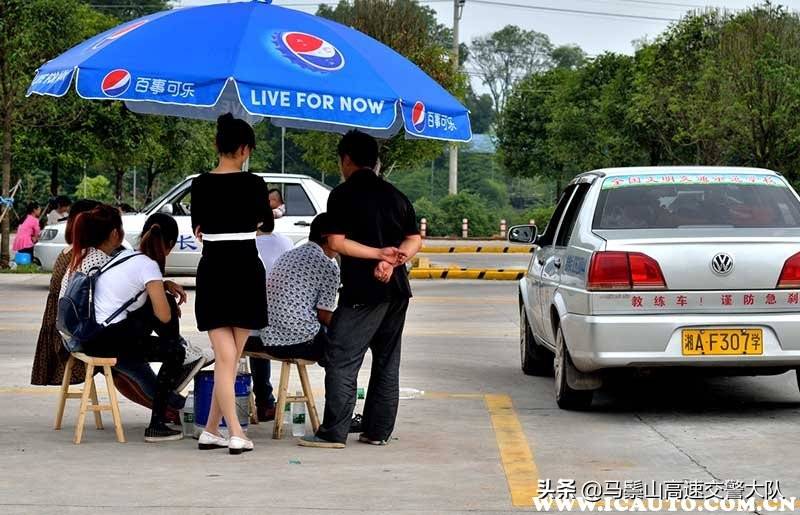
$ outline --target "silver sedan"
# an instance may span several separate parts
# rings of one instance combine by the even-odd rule
[[[509,232],[510,241],[535,244],[529,269],[519,288],[522,370],[529,375],[555,374],[555,395],[560,408],[581,409],[590,406],[594,392],[612,370],[621,368],[686,367],[714,367],[716,372],[759,374],[780,373],[800,367],[800,199],[786,180],[775,172],[760,169],[693,167],[652,167],[597,170],[577,176],[565,190],[546,229],[540,235],[535,226],[517,226]]]

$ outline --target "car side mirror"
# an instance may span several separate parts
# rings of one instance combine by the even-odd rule
[[[159,210],[160,213],[168,214],[169,215],[173,215],[174,209],[173,210],[173,205],[171,203],[167,203],[162,206]]]
[[[508,236],[509,241],[514,243],[533,244],[538,236],[538,228],[534,225],[520,225],[512,227],[509,231]]]

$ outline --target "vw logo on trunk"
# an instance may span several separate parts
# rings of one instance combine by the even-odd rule
[[[720,276],[725,276],[731,273],[733,269],[733,258],[729,254],[725,253],[717,253],[712,259],[711,264],[711,268],[714,273]]]

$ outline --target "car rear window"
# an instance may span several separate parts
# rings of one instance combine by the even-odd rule
[[[604,180],[595,213],[593,229],[655,229],[710,226],[754,228],[800,227],[800,204],[792,191],[781,178],[770,175],[748,174],[666,174],[662,175],[636,175],[609,177]]]

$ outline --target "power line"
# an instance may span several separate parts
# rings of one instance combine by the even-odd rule
[[[658,1],[652,0],[607,0],[605,1],[620,2],[648,5],[657,6],[672,7],[676,7],[694,9],[700,9],[713,6],[694,4],[679,3]]]
[[[587,10],[559,8],[499,1],[479,0],[470,0],[470,3],[499,7],[507,7],[558,13],[563,14],[594,16],[653,21],[670,22],[679,21],[679,18],[673,18],[639,15],[605,12],[607,11],[591,11]]]

